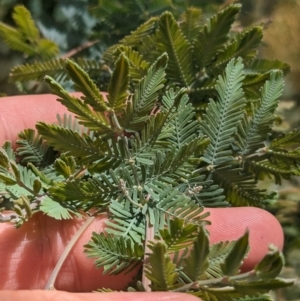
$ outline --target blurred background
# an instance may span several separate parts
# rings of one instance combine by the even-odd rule
[[[284,93],[278,111],[283,120],[278,129],[284,131],[300,126],[300,0],[245,0],[239,1],[225,0],[122,0],[0,0],[0,96],[9,95],[44,93],[49,92],[47,86],[33,81],[25,84],[20,82],[12,83],[9,79],[10,72],[14,67],[39,60],[45,60],[46,56],[59,58],[74,57],[85,57],[91,59],[100,59],[103,51],[136,28],[151,16],[160,15],[163,11],[168,10],[178,17],[188,6],[200,7],[208,17],[230,3],[238,2],[242,4],[242,11],[235,25],[236,30],[255,24],[261,24],[264,28],[264,39],[259,51],[259,56],[288,63],[291,67],[291,72],[286,76]],[[300,183],[299,179],[294,179],[291,183],[286,182],[279,188],[279,202],[267,209],[275,214],[283,226],[285,234],[285,253],[287,264],[283,271],[283,276],[300,278]],[[26,53],[20,52],[7,45],[1,34],[1,27],[10,26],[14,27],[13,13],[15,6],[20,4],[25,6],[30,12],[34,21],[38,28],[40,36],[54,42],[51,53],[40,52]],[[278,301],[293,300],[300,300],[300,279],[294,287],[274,293],[274,299]]]

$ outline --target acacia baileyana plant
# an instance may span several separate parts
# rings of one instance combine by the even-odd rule
[[[206,229],[208,213],[203,212],[204,207],[253,205],[262,206],[274,201],[276,193],[263,191],[258,185],[265,176],[272,177],[277,184],[283,178],[299,175],[299,129],[278,137],[272,128],[277,118],[275,112],[283,87],[283,63],[255,60],[252,46],[247,55],[246,46],[241,41],[245,34],[238,34],[230,43],[228,33],[240,6],[233,5],[211,18],[208,25],[199,25],[192,9],[187,12],[185,23],[178,24],[169,13],[165,13],[157,21],[159,25],[154,34],[157,38],[166,33],[172,41],[164,47],[158,42],[152,46],[164,51],[159,53],[154,49],[155,59],[144,60],[142,55],[128,45],[118,46],[106,53],[116,57],[110,76],[106,99],[88,73],[72,60],[64,61],[67,76],[73,81],[75,90],[83,93],[81,98],[69,94],[52,76],[44,78],[60,101],[77,118],[58,116],[58,124],[37,123],[36,130],[27,129],[20,133],[16,153],[8,141],[0,150],[0,191],[2,202],[1,222],[13,222],[18,228],[38,211],[57,219],[66,219],[78,216],[88,219],[72,240],[47,283],[47,289],[54,286],[56,276],[65,256],[82,232],[95,217],[102,214],[108,216],[105,233],[94,233],[85,250],[88,256],[95,258],[96,267],[103,268],[104,273],[117,274],[141,268],[141,277],[130,290],[187,292],[206,300],[270,300],[269,290],[291,285],[293,281],[278,277],[284,262],[282,254],[272,245],[268,254],[250,272],[240,273],[239,269],[248,252],[248,231],[237,241],[219,243],[210,246]],[[230,49],[239,49],[234,40],[245,46],[243,55],[237,59]],[[188,41],[184,34],[190,32],[195,36]],[[189,53],[192,64],[184,69],[190,62],[183,58]],[[202,49],[205,45],[214,51],[209,54]],[[212,67],[223,56],[224,64]],[[179,82],[183,77],[187,71],[189,81]],[[257,67],[266,67],[264,73],[258,73]],[[199,93],[203,83],[206,93]],[[177,79],[175,71],[182,71]],[[106,287],[100,291],[110,291]]]

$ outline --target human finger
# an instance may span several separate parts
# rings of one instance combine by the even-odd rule
[[[57,113],[63,114],[68,112],[65,106],[56,100],[58,96],[50,94],[42,94],[40,95],[28,95],[4,97],[0,98],[0,147],[6,140],[11,141],[15,141],[19,132],[27,128],[35,128],[36,122],[43,121],[47,123],[51,123],[55,122]],[[82,95],[79,93],[71,93],[77,96]]]
[[[5,301],[25,301],[23,300],[38,301],[42,300],[45,301],[62,301],[60,300],[69,301],[100,301],[99,294],[95,293],[71,293],[60,291],[43,291],[39,290],[35,291],[25,291],[0,291],[0,300]],[[114,292],[110,293],[101,293],[101,301],[120,301],[118,300],[126,301],[150,301],[154,300],[161,301],[199,301],[199,298],[191,295],[179,293],[160,292],[146,293],[123,293]]]
[[[77,219],[58,221],[37,213],[34,218],[19,229],[15,229],[9,224],[0,224],[0,256],[1,260],[0,289],[40,289],[44,287],[60,255],[70,239],[78,229],[82,222]],[[280,225],[273,215],[261,209],[248,207],[240,207],[236,208],[209,209],[211,214],[210,219],[212,223],[208,228],[210,235],[210,243],[222,241],[238,239],[248,228],[250,233],[250,253],[244,264],[244,269],[250,269],[267,253],[269,244],[273,244],[281,249],[283,244],[283,233]],[[121,290],[126,288],[136,275],[136,271],[123,275],[116,276],[102,275],[103,269],[96,270],[93,264],[93,260],[87,258],[83,251],[83,245],[88,242],[93,231],[103,232],[105,227],[105,217],[101,217],[91,224],[77,242],[62,268],[55,284],[56,289],[80,292],[91,291],[101,287],[108,287],[115,290]]]

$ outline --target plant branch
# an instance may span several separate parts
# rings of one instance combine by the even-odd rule
[[[143,262],[144,268],[147,263],[148,265],[148,257],[151,252],[151,251],[148,245],[150,241],[154,241],[154,237],[155,233],[154,234],[154,229],[153,225],[151,225],[149,220],[149,216],[147,214],[146,219],[146,227],[145,240],[144,244],[145,244],[144,258]],[[143,286],[144,287],[146,292],[150,292],[151,290],[151,281],[146,277],[145,273],[145,269],[143,268],[142,278],[142,282]]]
[[[98,38],[97,40],[91,41],[89,41],[85,43],[84,44],[77,47],[64,54],[61,58],[66,59],[71,57],[86,49],[87,48],[88,48],[99,42]]]
[[[182,286],[171,291],[173,292],[177,292],[186,291],[194,288],[198,288],[202,286],[211,285],[221,283],[228,284],[232,281],[247,279],[248,278],[252,278],[256,276],[256,272],[252,269],[251,271],[237,275],[229,277],[227,276],[216,278],[209,279],[200,281],[196,281]]]

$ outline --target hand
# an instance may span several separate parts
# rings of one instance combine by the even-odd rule
[[[99,295],[94,293],[77,294],[60,291],[19,291],[23,290],[36,290],[43,289],[60,255],[70,239],[83,222],[79,219],[59,221],[53,220],[42,214],[36,214],[32,219],[17,230],[10,224],[0,224],[0,290],[0,300],[4,301],[9,300],[60,300],[85,301],[99,300]],[[236,239],[242,235],[247,227],[250,232],[250,253],[243,266],[243,270],[249,270],[266,254],[271,243],[281,249],[283,245],[283,235],[281,227],[277,220],[272,215],[265,211],[257,208],[248,207],[242,208],[209,209],[212,225],[208,227],[211,243]],[[61,270],[55,284],[56,289],[73,292],[86,292],[102,287],[107,287],[117,290],[124,289],[134,275],[134,271],[127,275],[113,276],[103,276],[101,270],[96,270],[93,264],[93,260],[87,258],[83,252],[83,246],[90,239],[92,231],[101,232],[104,227],[104,218],[99,218],[88,228],[73,248]],[[34,128],[37,121],[53,122],[57,112],[62,113],[67,111],[56,99],[54,95],[36,95],[32,96],[21,96],[0,98],[0,146],[7,140],[14,141],[21,130],[25,128]],[[149,300],[158,299],[179,301],[180,300],[191,301],[200,299],[180,293],[163,293],[109,293],[101,295],[101,300],[114,301],[120,300],[125,301]]]

